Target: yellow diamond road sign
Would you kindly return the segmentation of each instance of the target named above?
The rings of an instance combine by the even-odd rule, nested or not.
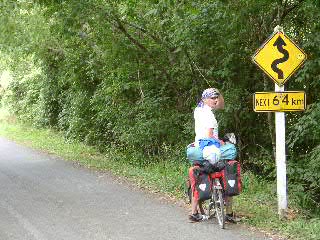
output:
[[[257,64],[266,74],[274,80],[274,82],[280,86],[282,86],[297,69],[303,64],[306,59],[306,54],[291,40],[283,33],[283,32],[279,31],[272,34],[269,38],[255,53],[252,58],[253,62]]]
[[[253,99],[254,109],[255,112],[274,112],[295,111],[304,111],[306,108],[306,97],[305,92],[301,91],[287,91],[283,92],[256,92]]]

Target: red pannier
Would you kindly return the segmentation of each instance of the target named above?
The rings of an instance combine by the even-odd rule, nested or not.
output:
[[[226,166],[222,171],[222,179],[224,190],[226,196],[235,196],[240,194],[242,189],[241,172],[241,167],[239,162],[235,160],[232,160],[227,162]]]
[[[212,194],[212,184],[211,179],[209,175],[210,174],[204,173],[200,173],[196,180],[196,190],[198,191],[199,197],[199,201],[202,201],[210,199]]]

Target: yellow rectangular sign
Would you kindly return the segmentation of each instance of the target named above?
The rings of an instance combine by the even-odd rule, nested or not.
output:
[[[305,92],[291,91],[287,91],[283,92],[255,92],[253,102],[255,112],[274,112],[295,111],[304,111],[306,108],[306,96]]]

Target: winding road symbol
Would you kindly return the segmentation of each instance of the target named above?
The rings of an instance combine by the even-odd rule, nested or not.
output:
[[[281,31],[276,31],[257,49],[255,53],[252,57],[253,62],[259,67],[279,86],[284,85],[287,80],[295,73],[298,68],[300,68],[305,61],[307,56],[290,38]]]
[[[287,45],[286,44],[284,40],[283,40],[280,35],[274,43],[273,46],[276,46],[279,52],[283,54],[283,57],[278,59],[274,60],[271,65],[272,70],[278,74],[278,79],[284,79],[283,72],[279,67],[278,69],[278,64],[285,62],[289,59],[289,52],[285,49],[282,47]]]

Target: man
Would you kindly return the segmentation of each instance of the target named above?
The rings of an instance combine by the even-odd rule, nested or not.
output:
[[[194,111],[195,127],[195,145],[200,147],[203,151],[203,157],[207,160],[212,164],[216,163],[220,158],[220,152],[219,148],[221,144],[224,144],[223,141],[219,140],[218,129],[218,123],[212,110],[223,109],[224,107],[224,101],[223,97],[217,89],[213,88],[209,88],[203,91],[201,99]],[[189,177],[191,185],[192,194],[191,203],[191,214],[188,218],[192,221],[201,221],[204,217],[204,211],[202,205],[199,201],[199,195],[196,189],[196,180],[194,176],[194,170],[199,166],[194,166],[189,169]],[[230,215],[232,212],[231,200],[228,199],[227,204],[227,220],[229,220]],[[199,214],[198,209],[200,212]]]

